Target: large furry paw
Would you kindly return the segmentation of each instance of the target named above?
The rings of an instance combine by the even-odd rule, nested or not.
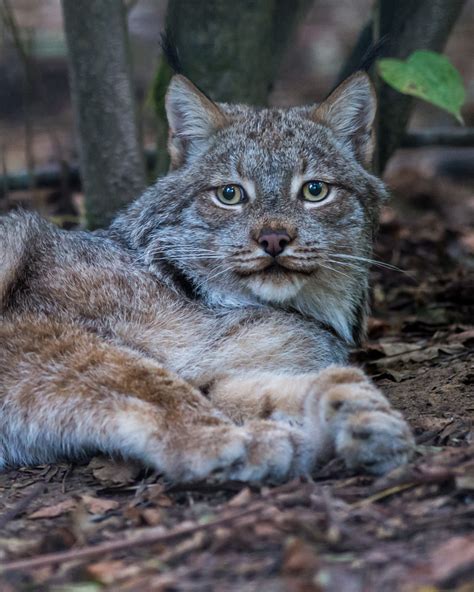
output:
[[[268,421],[251,421],[242,428],[231,424],[215,426],[201,426],[190,431],[185,438],[176,439],[165,455],[164,470],[166,476],[175,482],[183,482],[196,481],[211,477],[218,480],[265,481],[279,482],[296,475],[308,472],[311,465],[310,454],[303,435],[297,430]]]
[[[250,437],[247,447],[246,459],[238,466],[232,468],[229,474],[230,478],[243,481],[265,481],[280,482],[295,476],[307,473],[311,470],[313,459],[313,451],[304,433],[300,430],[280,425],[272,421],[256,420],[245,423],[245,429]]]
[[[413,451],[414,441],[410,428],[400,413],[394,410],[382,394],[361,371],[354,368],[332,367],[322,372],[319,376],[318,384],[321,394],[321,410],[332,435],[336,455],[342,458],[349,468],[363,470],[379,476],[408,461]]]

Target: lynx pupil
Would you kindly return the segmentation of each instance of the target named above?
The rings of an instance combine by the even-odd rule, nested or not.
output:
[[[322,185],[321,183],[316,181],[317,182],[310,182],[308,185],[308,189],[311,194],[312,195],[316,197],[319,196],[322,191]]]
[[[236,192],[235,187],[231,185],[228,185],[223,188],[223,196],[226,200],[231,201],[233,200],[236,194]]]

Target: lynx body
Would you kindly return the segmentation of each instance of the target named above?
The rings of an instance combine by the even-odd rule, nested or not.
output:
[[[374,95],[367,76],[356,73],[319,106],[276,110],[214,103],[182,76],[174,76],[167,94],[167,108],[170,130],[171,171],[118,217],[110,229],[96,234],[61,231],[34,215],[19,213],[0,219],[0,458],[1,466],[49,462],[62,457],[75,457],[99,451],[138,459],[176,481],[196,480],[212,475],[243,480],[284,479],[310,471],[337,454],[351,467],[382,473],[406,461],[414,444],[408,425],[359,369],[346,367],[348,350],[363,336],[367,304],[368,266],[380,205],[386,194],[382,182],[369,172],[373,148]]]

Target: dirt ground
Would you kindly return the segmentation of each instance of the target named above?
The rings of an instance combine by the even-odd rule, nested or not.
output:
[[[44,590],[93,592],[101,590],[128,591],[343,592],[400,591],[405,592],[474,591],[474,323],[474,191],[467,181],[454,182],[450,172],[441,174],[414,166],[414,154],[401,155],[397,167],[388,171],[388,180],[395,188],[394,209],[385,208],[375,258],[390,265],[373,270],[373,307],[367,346],[353,355],[409,420],[417,436],[417,453],[410,465],[379,479],[349,473],[335,461],[310,478],[275,487],[251,487],[233,482],[220,485],[205,483],[175,488],[131,465],[118,465],[97,457],[89,463],[23,468],[0,475],[0,591]]]

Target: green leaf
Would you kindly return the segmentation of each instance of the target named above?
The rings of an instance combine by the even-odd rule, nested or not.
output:
[[[411,54],[406,61],[389,58],[378,60],[378,71],[383,80],[401,93],[414,96],[425,100],[451,113],[463,125],[463,121],[460,111],[465,99],[465,92],[462,79],[458,71],[451,63],[447,57],[435,52],[424,50],[419,50]]]

